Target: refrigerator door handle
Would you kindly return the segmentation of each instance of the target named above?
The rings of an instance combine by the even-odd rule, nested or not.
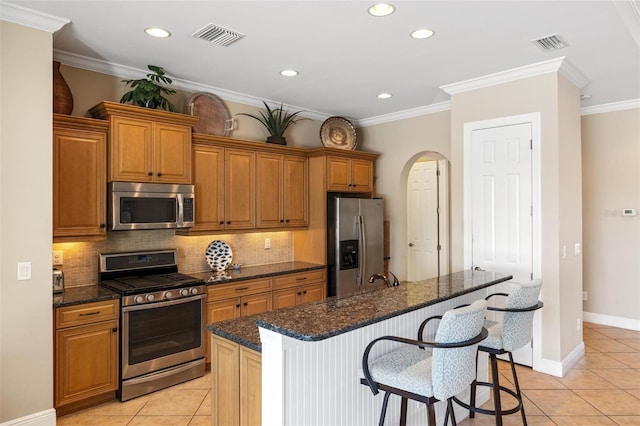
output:
[[[358,216],[359,242],[359,254],[360,258],[358,264],[359,262],[359,275],[358,286],[362,287],[364,283],[364,274],[366,270],[366,261],[367,257],[366,248],[366,237],[364,217],[360,215]]]

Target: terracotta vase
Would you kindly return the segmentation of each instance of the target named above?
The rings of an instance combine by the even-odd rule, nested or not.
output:
[[[53,61],[53,112],[60,114],[70,115],[73,109],[73,97],[68,85],[60,72],[60,62],[56,61]]]

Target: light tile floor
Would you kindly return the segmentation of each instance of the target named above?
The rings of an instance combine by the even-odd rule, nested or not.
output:
[[[517,367],[519,379],[525,400],[528,425],[640,425],[640,332],[586,323],[584,327],[585,355],[562,379],[537,372],[525,367]],[[208,372],[204,377],[122,403],[114,401],[58,418],[57,425],[92,425],[163,426],[198,426],[211,424],[210,377]],[[466,419],[458,424],[462,426],[495,424],[491,416],[477,415],[475,419]],[[511,383],[510,371],[507,363],[500,363],[501,382]],[[520,414],[505,416],[504,422],[505,426],[522,424]],[[505,397],[504,405],[509,407],[509,399]]]

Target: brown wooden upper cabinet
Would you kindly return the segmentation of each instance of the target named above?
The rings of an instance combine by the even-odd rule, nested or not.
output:
[[[98,118],[108,119],[110,123],[108,181],[116,181],[149,182],[187,184],[191,183],[191,127],[198,121],[197,117],[105,101],[92,108],[89,113]]]
[[[256,211],[258,228],[304,227],[308,225],[308,169],[306,156],[283,155],[274,153],[264,153],[260,152],[257,154]]]
[[[53,114],[53,237],[55,242],[106,239],[106,160],[108,123],[94,119]]]
[[[193,181],[196,199],[195,208],[196,224],[187,232],[192,233],[210,231],[245,229],[255,229],[255,152],[241,149],[227,148],[206,141],[207,136],[202,135],[197,137],[193,147]]]
[[[373,161],[358,159],[333,156],[327,156],[327,190],[341,192],[373,192]]]

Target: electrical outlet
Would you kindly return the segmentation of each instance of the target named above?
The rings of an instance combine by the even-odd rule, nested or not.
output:
[[[53,251],[52,254],[52,263],[54,266],[63,264],[63,251]]]
[[[587,291],[583,291],[582,294],[582,300],[584,301],[588,301],[588,293]]]
[[[264,248],[266,249],[270,249],[271,247],[271,243],[270,238],[265,238],[264,243]]]

